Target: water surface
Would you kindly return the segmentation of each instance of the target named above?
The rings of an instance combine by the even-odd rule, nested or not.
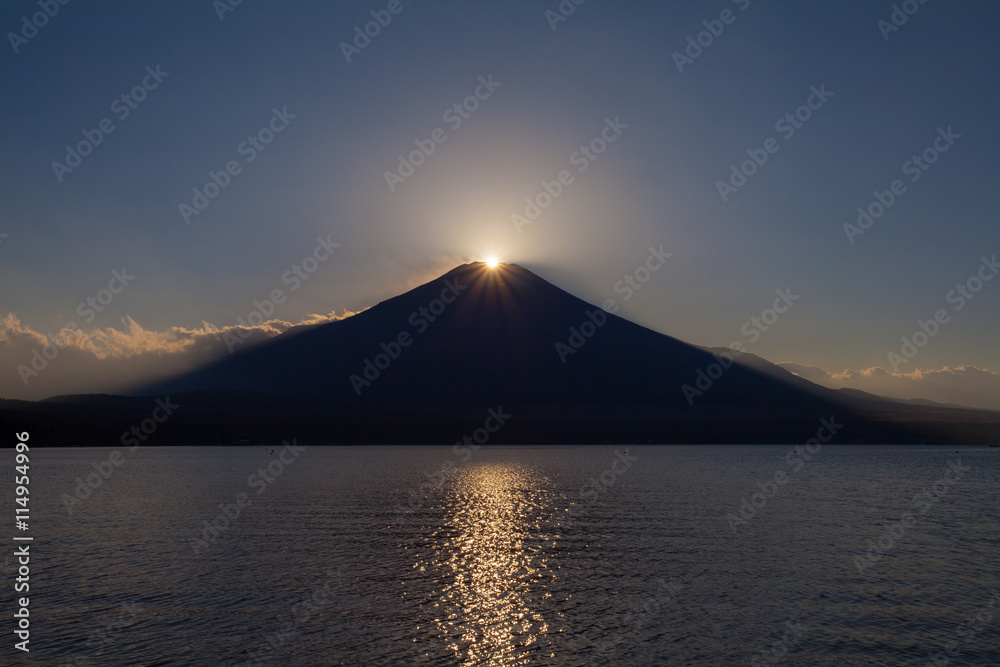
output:
[[[281,465],[266,447],[122,449],[125,463],[79,504],[66,501],[112,449],[34,449],[32,493],[32,651],[25,664],[525,665],[662,664],[921,665],[949,646],[952,664],[1000,665],[1000,519],[1000,449],[830,446],[800,457],[790,446],[722,447],[631,446],[625,447],[488,447],[456,454],[451,448],[307,447]],[[862,558],[881,539],[884,553]],[[756,506],[739,517],[742,499]],[[900,531],[901,517],[910,512],[913,521]],[[235,515],[241,493],[250,501]]]

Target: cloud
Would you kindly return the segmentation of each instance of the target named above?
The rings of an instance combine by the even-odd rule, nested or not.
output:
[[[116,393],[141,383],[164,378],[189,370],[239,349],[245,349],[281,334],[294,326],[316,325],[346,318],[357,313],[346,311],[342,314],[309,314],[297,323],[274,319],[254,326],[216,326],[206,322],[195,328],[173,327],[160,331],[146,329],[130,318],[124,318],[119,329],[110,327],[88,331],[63,329],[50,337],[22,324],[14,313],[8,313],[0,322],[0,397],[34,400],[62,394],[85,393]]]
[[[837,373],[830,373],[818,367],[788,362],[778,362],[779,366],[812,382],[831,388],[851,388],[885,396],[908,399],[919,398],[971,407],[1000,410],[1000,373],[973,366],[945,367],[938,369],[916,369],[909,373],[895,373],[880,367],[873,367],[861,370],[848,369]]]

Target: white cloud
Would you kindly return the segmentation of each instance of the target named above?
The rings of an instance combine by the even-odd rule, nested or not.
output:
[[[161,331],[148,330],[130,318],[123,319],[120,329],[108,328],[80,331],[63,330],[54,334],[60,346],[51,345],[47,336],[26,326],[11,312],[0,321],[0,398],[39,399],[62,394],[85,393],[116,393],[134,386],[189,370],[230,353],[225,338],[245,340],[235,349],[246,348],[280,334],[294,326],[320,324],[345,318],[356,313],[346,312],[340,316],[333,312],[325,315],[310,314],[298,323],[272,319],[255,326],[234,326],[218,327],[206,322],[196,328],[174,327]]]

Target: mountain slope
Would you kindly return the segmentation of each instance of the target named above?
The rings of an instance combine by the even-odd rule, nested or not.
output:
[[[139,394],[157,394],[206,389],[239,389],[277,393],[312,394],[362,404],[479,404],[489,397],[504,396],[550,404],[593,401],[619,403],[637,401],[688,406],[680,387],[696,382],[699,371],[717,362],[712,353],[608,314],[554,286],[525,269],[510,264],[491,271],[479,263],[463,265],[437,279],[347,319],[280,336],[267,343],[172,380],[135,391]],[[706,404],[723,404],[736,397],[752,403],[803,400],[802,389],[833,399],[837,394],[770,366],[786,379],[780,382],[736,364],[697,401]],[[449,304],[437,301],[442,295],[455,301]],[[747,393],[746,383],[753,383],[755,391]]]

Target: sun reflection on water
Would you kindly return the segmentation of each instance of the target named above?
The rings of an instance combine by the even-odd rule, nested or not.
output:
[[[544,590],[546,557],[531,539],[532,531],[539,531],[540,510],[538,481],[515,466],[500,464],[488,464],[463,469],[456,477],[449,502],[451,506],[446,524],[448,529],[439,547],[439,557],[450,571],[450,581],[442,592],[442,615],[434,621],[447,640],[449,648],[464,665],[512,666],[529,664],[528,652],[538,649],[538,640],[550,629],[540,612],[540,603],[549,596]]]

